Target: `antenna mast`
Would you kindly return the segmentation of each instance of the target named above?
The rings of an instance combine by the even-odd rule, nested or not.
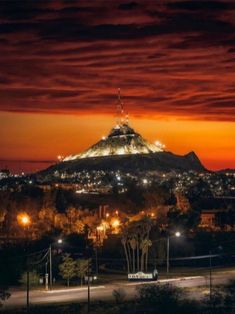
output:
[[[128,122],[127,115],[124,119],[124,110],[123,103],[121,97],[121,91],[119,87],[118,90],[118,97],[117,110],[116,108],[117,112],[117,125],[120,126],[126,123],[128,124]]]

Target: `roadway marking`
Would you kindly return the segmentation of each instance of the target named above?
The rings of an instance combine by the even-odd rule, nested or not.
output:
[[[176,281],[187,280],[191,280],[195,279],[204,278],[203,276],[192,276],[190,277],[182,277],[178,278],[162,279],[158,281],[161,282],[167,282]]]
[[[124,284],[128,286],[148,284],[151,283],[149,284],[156,283],[154,284],[161,283],[174,282],[176,281],[189,280],[203,278],[205,277],[202,276],[193,276],[189,277],[173,278],[167,279],[163,279],[155,281],[149,281],[135,282]]]
[[[69,292],[76,291],[86,291],[88,289],[87,286],[86,287],[72,288],[65,289],[61,289],[49,291],[42,291],[45,293],[52,293],[50,294],[57,293]],[[105,287],[105,286],[94,286],[89,288],[92,289],[90,290],[106,288]]]

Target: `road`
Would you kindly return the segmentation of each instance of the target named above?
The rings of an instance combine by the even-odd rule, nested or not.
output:
[[[35,290],[30,291],[30,305],[43,304],[50,304],[72,302],[85,302],[87,299],[87,287],[78,287],[76,288],[59,289],[51,291]],[[133,298],[136,294],[136,287],[144,283],[142,282],[127,282],[114,282],[107,284],[103,285],[99,285],[91,287],[91,300],[105,300],[112,299],[112,293],[114,289],[121,288],[125,290],[127,298]],[[163,279],[154,284],[159,284],[170,283],[177,286],[190,288],[202,286],[209,286],[209,276],[193,276],[189,277],[181,277],[170,279]],[[20,307],[25,306],[26,302],[26,291],[11,291],[11,296],[8,300],[4,302],[4,307]],[[231,279],[235,279],[235,269],[228,271],[222,271],[213,275],[213,285],[223,284],[227,282]],[[196,294],[193,296],[196,297]]]

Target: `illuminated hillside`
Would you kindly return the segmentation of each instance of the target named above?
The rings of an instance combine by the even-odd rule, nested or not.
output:
[[[109,156],[122,155],[145,154],[154,153],[163,151],[164,146],[159,143],[153,144],[142,138],[142,136],[134,131],[127,123],[117,125],[112,129],[107,137],[104,137],[98,142],[92,146],[87,150],[79,154],[67,156],[63,161],[68,161],[78,159]]]

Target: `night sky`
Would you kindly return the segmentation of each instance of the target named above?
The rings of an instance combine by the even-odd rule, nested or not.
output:
[[[8,166],[14,171],[23,170],[28,171],[48,166],[46,161],[54,161],[58,154],[67,155],[79,152],[88,147],[106,134],[115,123],[115,107],[117,103],[117,89],[121,88],[125,109],[130,113],[130,125],[150,141],[159,140],[166,144],[167,150],[180,154],[185,154],[192,150],[196,152],[206,167],[210,169],[235,168],[235,1],[140,1],[100,1],[96,0],[64,1],[11,1],[0,1],[0,167]]]

